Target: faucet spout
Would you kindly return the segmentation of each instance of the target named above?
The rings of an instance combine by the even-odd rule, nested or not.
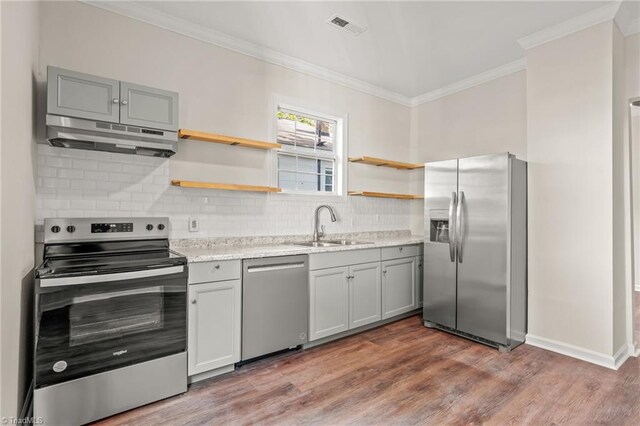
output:
[[[324,230],[324,226],[322,226],[322,230],[318,230],[319,220],[319,214],[320,210],[324,208],[328,210],[330,214],[330,218],[332,222],[336,222],[337,218],[331,206],[327,205],[321,205],[316,208],[314,215],[314,225],[313,241],[315,242],[319,241],[319,239],[325,235]]]

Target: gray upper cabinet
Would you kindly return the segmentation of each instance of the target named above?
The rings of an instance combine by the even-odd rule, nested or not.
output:
[[[120,87],[119,81],[52,67],[48,67],[47,104],[47,113],[101,121],[119,123],[120,101],[119,97]]]
[[[47,113],[57,115],[116,123],[147,128],[171,131],[177,131],[179,127],[178,118],[179,97],[178,93],[71,71],[53,67],[48,67],[47,102]]]
[[[125,82],[120,82],[120,89],[121,104],[120,111],[120,122],[124,124],[143,127],[148,127],[172,131],[178,131],[178,93],[166,91]]]

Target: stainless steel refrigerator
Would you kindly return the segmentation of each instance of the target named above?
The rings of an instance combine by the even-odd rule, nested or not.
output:
[[[507,351],[524,342],[526,332],[527,206],[527,182],[526,162],[517,159],[509,153],[432,162],[425,165],[425,204],[424,287],[423,317],[425,326],[441,329]]]

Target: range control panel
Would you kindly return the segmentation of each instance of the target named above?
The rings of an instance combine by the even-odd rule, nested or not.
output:
[[[91,223],[91,233],[119,232],[133,232],[133,223],[130,222],[126,223]]]
[[[142,217],[138,218],[58,218],[44,219],[44,243],[56,243],[90,241],[115,240],[158,239],[165,239],[169,237],[169,219],[165,217]]]

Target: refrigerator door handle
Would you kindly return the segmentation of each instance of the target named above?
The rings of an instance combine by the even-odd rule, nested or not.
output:
[[[457,196],[456,192],[452,192],[450,201],[449,210],[449,242],[448,240],[449,247],[450,261],[455,263],[455,248],[456,244],[455,243],[456,239],[455,232],[456,229],[454,217],[455,212],[457,203]]]
[[[460,194],[457,205],[455,230],[456,232],[456,240],[457,254],[458,262],[461,263],[463,262],[463,238],[464,232],[463,223],[462,212],[464,201],[465,196],[463,191],[460,191]]]

